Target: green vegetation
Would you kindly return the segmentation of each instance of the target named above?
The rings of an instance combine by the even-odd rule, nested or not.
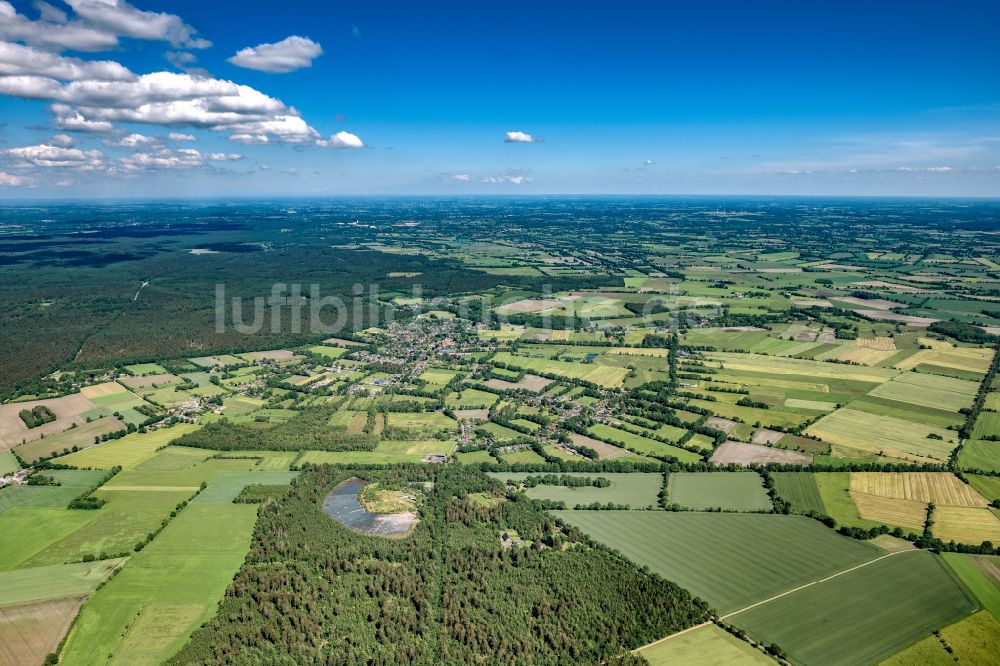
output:
[[[676,664],[724,664],[736,666],[773,665],[774,661],[742,640],[713,624],[698,628],[643,649],[638,653],[652,666],[672,666]]]
[[[816,521],[804,517],[762,514],[579,511],[555,513],[563,520],[670,580],[674,580],[724,613],[733,611],[798,585],[804,584],[873,559],[882,553],[877,548],[837,535]]]
[[[686,473],[681,472],[669,474],[667,493],[668,502],[684,508],[697,510],[716,509],[728,511],[771,511],[772,504],[763,487],[761,477],[753,472],[733,473]]]
[[[940,558],[928,552],[916,550],[902,552],[728,617],[726,621],[744,629],[768,644],[777,644],[795,662],[814,664],[871,663],[889,656],[928,635],[929,627],[942,626],[960,619],[977,608],[976,603],[947,570]]]
[[[607,479],[610,483],[608,487],[551,485],[546,484],[528,488],[525,494],[534,499],[565,502],[566,508],[572,509],[579,505],[585,508],[595,502],[601,504],[627,505],[631,508],[638,509],[657,506],[659,494],[663,485],[663,478],[662,474],[636,473],[601,473],[570,473],[566,476],[584,479]],[[492,473],[488,475],[499,480],[518,483],[531,476],[538,476],[532,473],[511,473]]]

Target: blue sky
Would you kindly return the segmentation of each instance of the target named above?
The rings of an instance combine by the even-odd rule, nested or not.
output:
[[[0,197],[401,194],[588,193],[814,194],[1000,196],[1000,5],[995,2],[708,2],[386,3],[296,3],[91,0],[0,2]]]

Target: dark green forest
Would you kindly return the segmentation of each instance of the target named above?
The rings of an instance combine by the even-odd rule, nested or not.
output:
[[[571,529],[560,526],[520,494],[507,498],[504,487],[477,470],[458,466],[431,469],[414,466],[362,471],[323,466],[309,469],[283,498],[262,504],[249,556],[226,594],[218,612],[169,663],[175,666],[191,664],[565,664],[602,663],[640,645],[706,620],[710,609],[683,589],[652,575]],[[325,514],[320,504],[332,486],[353,475],[389,483],[432,481],[433,485],[420,508],[420,522],[410,537],[389,539],[353,533]],[[505,530],[516,530],[526,545],[504,548],[499,538]]]

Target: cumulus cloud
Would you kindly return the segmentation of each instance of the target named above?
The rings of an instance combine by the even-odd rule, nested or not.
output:
[[[538,143],[542,141],[541,137],[536,137],[530,134],[520,131],[507,131],[505,137],[505,143]]]
[[[0,76],[36,76],[67,81],[84,80],[117,81],[132,80],[136,78],[132,72],[117,62],[111,61],[88,61],[77,58],[63,56],[33,47],[9,42],[0,41]]]
[[[25,179],[20,176],[10,174],[0,171],[0,185],[16,187],[25,184]]]
[[[112,123],[105,121],[101,121],[89,120],[77,111],[72,110],[67,106],[59,104],[54,104],[51,109],[55,115],[55,122],[58,127],[65,130],[72,131],[103,133],[111,131],[113,127]],[[4,81],[0,78],[0,90]]]
[[[84,150],[48,144],[40,144],[14,148],[3,151],[5,155],[14,160],[14,164],[19,168],[72,168],[84,170],[92,170],[98,168],[102,165],[103,154],[97,150]]]
[[[198,150],[186,148],[174,150],[162,148],[151,152],[137,152],[122,158],[120,162],[123,169],[127,171],[167,169],[188,169],[202,166],[204,162],[204,157]]]
[[[317,139],[316,145],[323,147],[336,148],[364,148],[366,144],[357,136],[345,131],[341,131],[331,136],[329,139]]]
[[[532,181],[532,178],[522,175],[499,175],[495,176],[488,176],[482,179],[481,182],[487,184],[506,184],[521,185]]]
[[[209,41],[196,37],[196,30],[187,24],[178,16],[172,14],[140,10],[121,0],[65,0],[79,18],[88,24],[116,35],[146,40],[167,41],[176,47],[195,48],[206,48],[212,45]]]
[[[470,175],[466,174],[455,174],[448,176],[448,180],[455,182],[471,182],[472,179]]]
[[[71,146],[75,144],[75,139],[65,134],[57,134],[52,137],[48,142],[55,145],[64,146]]]
[[[140,149],[155,145],[159,145],[159,139],[137,133],[132,133],[119,139],[113,140],[105,140],[104,144],[109,147],[119,147],[131,149]]]
[[[67,0],[67,4],[75,11],[72,20],[61,10],[46,3],[38,3],[41,18],[32,21],[19,14],[10,2],[0,0],[0,39],[18,41],[52,50],[98,51],[116,48],[120,37],[169,42],[176,47],[205,48],[211,45],[208,41],[197,37],[195,29],[173,14],[139,10],[123,0]]]
[[[271,73],[287,73],[311,66],[314,59],[323,53],[322,46],[309,38],[293,35],[279,42],[260,44],[254,47],[248,47],[240,50],[233,56],[228,59],[230,63],[240,67]]]
[[[168,139],[172,141],[196,141],[196,137],[190,134],[175,132],[170,132],[167,136]]]
[[[215,152],[207,155],[207,159],[215,161],[234,161],[243,159],[243,155],[236,153],[223,153]]]

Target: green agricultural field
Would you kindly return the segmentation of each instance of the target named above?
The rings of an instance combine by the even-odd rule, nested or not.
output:
[[[192,502],[192,504],[209,504],[230,503],[242,492],[243,488],[249,485],[288,485],[300,472],[282,471],[254,471],[245,472],[233,471],[221,471]]]
[[[108,469],[118,466],[128,469],[132,469],[155,455],[158,449],[166,445],[171,441],[199,429],[198,425],[181,423],[169,428],[162,428],[145,433],[131,433],[120,439],[112,440],[82,451],[60,458],[59,463],[81,468]]]
[[[42,473],[52,477],[61,485],[42,486],[18,485],[0,489],[0,514],[15,508],[64,508],[73,500],[96,486],[105,476],[105,472],[94,470],[50,470]]]
[[[842,408],[824,417],[807,429],[806,434],[838,446],[871,454],[881,454],[888,457],[921,462],[944,463],[957,442],[957,434],[943,428],[916,423],[884,415],[880,416],[848,408]],[[935,434],[939,439],[929,438]]]
[[[439,412],[404,412],[402,413],[390,413],[386,415],[387,427],[416,432],[430,433],[444,431],[456,431],[458,427],[458,422]]]
[[[107,502],[102,508],[88,512],[96,515],[84,526],[35,554],[26,564],[30,566],[41,566],[79,560],[88,555],[98,557],[103,553],[109,555],[132,552],[134,546],[159,526],[180,503],[191,498],[195,491],[184,490],[109,490],[101,488],[93,494]]]
[[[0,606],[72,596],[89,594],[114,571],[125,563],[125,558],[30,568],[22,568],[12,571],[0,572]]]
[[[455,454],[456,461],[462,464],[468,464],[491,463],[496,462],[496,459],[491,456],[489,451],[481,450],[480,451],[464,452],[459,452]]]
[[[168,370],[157,363],[144,363],[140,364],[128,365],[124,367],[128,373],[134,376],[140,376],[153,375],[168,374]]]
[[[611,503],[628,505],[635,509],[658,506],[658,495],[663,485],[663,475],[656,473],[617,473],[596,472],[592,473],[570,473],[566,475],[575,477],[606,478],[612,483],[609,487],[601,488],[591,486],[573,487],[540,484],[525,491],[530,498],[565,502],[568,510],[577,505],[587,505],[596,502],[603,504]],[[519,482],[529,476],[538,476],[540,473],[525,473],[499,472],[487,474],[500,480]]]
[[[981,470],[989,472],[1000,472],[1000,441],[968,440],[963,445],[958,457],[958,465],[961,469],[970,470]]]
[[[43,549],[78,530],[97,518],[94,511],[89,511],[41,508],[43,509],[16,509],[0,514],[0,533],[7,535],[18,535],[13,539],[4,539],[4,546],[0,551],[0,571],[15,569]]]
[[[445,406],[452,409],[470,409],[487,408],[493,405],[499,399],[496,394],[475,389],[465,388],[459,393],[451,393],[445,399]]]
[[[680,472],[669,474],[667,493],[668,502],[690,509],[701,510],[718,508],[735,511],[768,511],[772,509],[771,501],[763,487],[761,477],[753,472],[734,472],[688,473]]]
[[[726,664],[728,666],[773,666],[774,660],[733,635],[713,624],[705,626],[681,634],[640,650],[639,654],[652,666],[673,666],[678,665],[705,666]]]
[[[52,436],[18,445],[14,448],[20,457],[30,464],[40,458],[52,455],[74,447],[83,448],[94,446],[96,438],[106,434],[124,431],[127,427],[125,423],[111,416],[104,416]]]
[[[779,497],[790,503],[794,512],[803,513],[815,512],[821,515],[827,515],[827,510],[813,474],[808,472],[771,472]],[[849,483],[849,476],[846,481]]]
[[[215,455],[215,451],[178,446],[167,446],[148,459],[136,466],[134,470],[142,472],[177,471],[188,469]]]
[[[342,347],[334,347],[323,345],[317,345],[306,348],[308,352],[322,356],[328,359],[338,359],[349,351],[349,349]]]
[[[991,436],[1000,437],[1000,413],[982,411],[979,415],[972,434],[972,437],[976,439],[984,439]]]
[[[965,380],[913,372],[907,372],[899,375],[869,392],[869,395],[927,407],[955,411],[971,405],[978,389],[978,383]]]
[[[822,503],[825,508],[825,514],[833,518],[839,527],[844,525],[865,528],[876,527],[880,524],[860,517],[857,507],[850,493],[850,472],[820,472],[812,475],[817,488],[822,499]]]
[[[253,469],[256,471],[261,470],[273,471],[288,470],[299,456],[299,452],[273,451],[258,451],[249,450],[245,451],[236,451],[220,452],[216,457],[225,458],[251,458],[257,461]]]
[[[978,601],[981,606],[1000,619],[1000,582],[994,577],[988,577],[986,572],[996,572],[1000,567],[1000,556],[978,555],[956,553],[941,553],[942,557],[946,563]]]
[[[122,570],[87,601],[62,648],[60,663],[89,665],[107,661],[116,664],[159,663],[180,649],[194,630],[215,612],[216,606],[248,552],[257,506],[242,504],[203,505],[187,506],[152,543],[132,557]]]
[[[8,450],[2,450],[0,453],[0,476],[5,476],[17,472],[20,468],[20,466],[13,454],[13,453]]]
[[[459,374],[457,371],[436,368],[432,368],[424,371],[419,377],[419,379],[431,385],[438,387],[442,387],[446,385]]]
[[[989,501],[1000,500],[1000,477],[970,474],[965,476],[966,480],[973,489]]]
[[[604,424],[599,423],[592,426],[588,432],[593,436],[609,443],[616,444],[641,453],[661,457],[669,457],[676,458],[681,462],[699,462],[703,458],[696,453],[667,444]]]
[[[499,454],[503,461],[510,464],[541,464],[545,462],[545,459],[533,450],[527,448],[512,452]]]
[[[373,451],[344,451],[340,452],[306,451],[299,460],[297,464],[374,464],[419,463],[427,456],[433,454],[448,455],[455,449],[455,443],[451,441],[433,440],[387,440],[378,443]]]
[[[880,384],[899,374],[898,370],[838,364],[817,361],[739,353],[710,353],[708,356],[722,363],[723,367],[729,370],[779,375],[796,375],[815,378],[825,378],[875,383]]]
[[[685,587],[724,613],[733,611],[787,590],[871,560],[885,553],[876,547],[841,536],[811,518],[784,515],[677,512],[555,511],[561,519],[587,533],[595,539],[619,551],[638,564],[648,566],[658,574]]]
[[[948,665],[956,663],[965,664],[985,664],[992,663],[1000,652],[1000,621],[985,611],[980,611],[940,630],[939,636],[929,636],[899,653],[881,662],[881,666]]]
[[[895,553],[869,565],[802,589],[726,618],[766,644],[778,644],[794,663],[822,665],[872,663],[889,656],[927,636],[931,630],[952,623],[977,609],[977,603],[949,572],[941,559],[928,551],[911,550]]]
[[[536,373],[557,375],[572,379],[580,379],[610,388],[622,386],[624,379],[629,373],[628,369],[591,363],[582,363],[552,360],[547,358],[538,358],[515,355],[508,352],[499,352],[494,356],[493,361],[500,364]]]

